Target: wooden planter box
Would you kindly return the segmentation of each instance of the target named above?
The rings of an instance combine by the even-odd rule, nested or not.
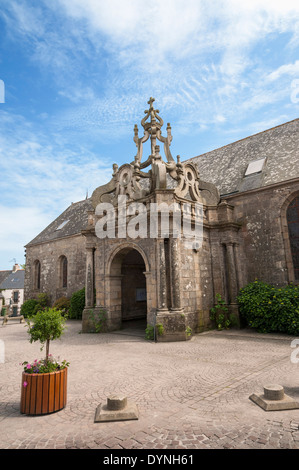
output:
[[[21,396],[21,401],[20,410],[22,414],[33,415],[47,414],[58,411],[66,406],[67,398],[67,367],[63,369],[52,373],[32,374],[22,373]],[[24,388],[24,382],[27,382],[27,386]]]

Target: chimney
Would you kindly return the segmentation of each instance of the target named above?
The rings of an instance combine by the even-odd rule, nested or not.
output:
[[[16,271],[21,269],[19,265],[16,263],[15,264],[13,267],[13,272],[17,272]]]

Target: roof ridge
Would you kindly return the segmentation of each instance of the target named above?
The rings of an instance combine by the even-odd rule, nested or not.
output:
[[[296,118],[292,120],[264,130],[248,136],[237,140],[233,142],[214,149],[195,156],[191,157],[184,161],[186,161],[191,160],[216,151],[224,148],[251,138],[257,136],[275,129],[281,127],[299,120],[299,118]]]

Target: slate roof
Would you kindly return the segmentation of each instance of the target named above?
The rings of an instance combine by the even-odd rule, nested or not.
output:
[[[10,273],[12,273],[12,270],[1,270],[0,273],[0,286],[1,284]]]
[[[51,223],[38,235],[31,241],[26,245],[26,247],[37,244],[73,235],[80,234],[82,229],[86,228],[88,220],[87,210],[92,209],[92,205],[90,199],[86,199],[76,203],[72,203],[68,208]]]
[[[14,272],[10,272],[6,278],[2,281],[0,285],[0,289],[23,289],[24,287],[24,282],[25,270],[18,270]]]
[[[213,183],[217,186],[221,195],[261,188],[273,184],[299,177],[299,118],[291,121],[217,149],[206,153],[188,160],[198,165],[199,173],[202,180]],[[244,177],[249,162],[266,157],[265,167],[261,172]]]

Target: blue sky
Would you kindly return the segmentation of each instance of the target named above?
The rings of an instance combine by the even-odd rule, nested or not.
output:
[[[0,269],[11,269],[13,262],[24,263],[24,246],[72,203],[82,200],[98,186],[110,180],[113,162],[120,164],[132,161],[136,153],[133,135],[134,124],[138,125],[141,137],[140,122],[148,106],[147,101],[152,96],[164,122],[171,124],[173,138],[171,149],[173,156],[180,155],[182,160],[195,156],[299,117],[299,1],[268,1],[150,0],[47,0],[0,0],[0,79],[5,86],[4,100],[0,100],[0,211]],[[150,148],[144,147],[144,157],[148,156]]]

